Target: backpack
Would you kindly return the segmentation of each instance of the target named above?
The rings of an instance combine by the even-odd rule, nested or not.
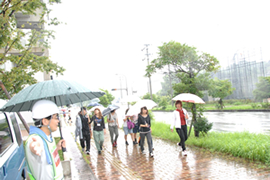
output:
[[[136,126],[135,125],[128,117],[127,121],[127,125],[128,129],[132,129]]]

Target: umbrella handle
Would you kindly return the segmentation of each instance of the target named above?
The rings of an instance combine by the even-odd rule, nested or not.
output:
[[[66,148],[64,146],[63,148],[61,143],[62,150],[62,152],[66,152]],[[63,138],[64,137],[59,138],[62,140]]]

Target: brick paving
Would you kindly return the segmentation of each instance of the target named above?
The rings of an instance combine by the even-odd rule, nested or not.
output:
[[[66,127],[63,132],[64,137],[68,142],[68,147],[67,148],[71,156],[72,176],[65,179],[96,179],[105,180],[110,179],[114,180],[131,179],[141,179],[145,180],[162,179],[230,179],[228,180],[235,179],[270,179],[270,168],[264,169],[255,169],[252,164],[238,158],[233,158],[229,156],[223,156],[196,148],[187,147],[188,152],[188,156],[183,156],[176,144],[157,138],[153,138],[154,149],[154,158],[149,157],[147,143],[145,143],[145,147],[146,155],[142,154],[138,145],[133,146],[130,136],[127,137],[130,145],[126,146],[124,139],[124,132],[121,130],[119,131],[118,146],[117,148],[113,148],[110,141],[109,132],[105,135],[104,147],[103,148],[102,155],[98,155],[93,139],[91,139],[91,146],[90,155],[86,155],[89,165],[86,163],[71,134],[74,133],[74,127]]]
[[[147,143],[145,145],[146,155],[142,154],[138,145],[133,145],[130,136],[127,137],[130,145],[126,146],[124,139],[124,133],[121,129],[119,132],[118,144],[118,148],[113,148],[110,141],[109,132],[105,135],[105,140],[102,155],[98,155],[93,139],[91,139],[91,147],[90,156],[87,156],[92,170],[97,179],[142,179],[146,180],[159,179],[270,179],[270,168],[266,169],[256,169],[252,168],[252,164],[247,164],[236,158],[231,159],[207,152],[205,152],[198,148],[193,148],[187,147],[188,155],[184,156],[175,143],[168,142],[158,138],[153,138],[154,149],[154,158],[149,157]]]

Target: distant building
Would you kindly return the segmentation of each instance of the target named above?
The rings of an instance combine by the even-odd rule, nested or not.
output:
[[[227,79],[232,83],[232,87],[236,88],[232,95],[229,96],[224,99],[254,99],[253,92],[256,88],[256,83],[260,82],[259,81],[259,77],[265,77],[270,75],[270,62],[260,61],[248,61],[249,57],[248,58],[239,53],[235,53],[233,57],[231,65],[230,64],[227,68],[217,71],[219,72],[213,73],[211,74],[212,78],[217,78],[221,80],[223,80]]]

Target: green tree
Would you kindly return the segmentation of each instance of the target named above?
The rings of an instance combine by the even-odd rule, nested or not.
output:
[[[160,91],[161,96],[171,96],[170,82],[169,75],[167,74],[163,76],[163,82],[161,82],[161,87],[162,85],[161,93]],[[170,75],[171,77],[171,82],[172,86],[174,84],[180,83],[180,79],[176,76],[172,74]]]
[[[168,104],[167,98],[164,96],[163,97],[162,95],[161,100],[158,105],[160,107],[162,107],[162,109],[165,109]]]
[[[53,31],[44,29],[44,25],[58,25],[60,22],[55,18],[48,19],[50,12],[49,5],[51,5],[55,2],[61,2],[58,0],[50,0],[48,5],[40,0],[23,1],[21,0],[4,0],[0,2],[1,7],[0,12],[0,51],[1,49],[0,58],[0,78],[11,96],[17,93],[27,85],[35,84],[37,81],[33,76],[38,72],[54,73],[57,75],[63,73],[65,69],[50,60],[49,57],[36,55],[32,50],[38,47],[44,51],[50,47],[49,39],[54,37]],[[17,28],[17,20],[15,17],[15,13],[22,13],[25,15],[36,15],[40,17],[37,27],[38,28],[29,30],[23,29],[27,24],[24,24]],[[9,71],[4,71],[3,65],[8,61],[16,65]],[[0,93],[0,98],[5,99],[7,98],[1,90]],[[32,25],[30,21],[28,25]],[[35,13],[40,12],[39,14]],[[13,53],[10,52],[17,52]]]
[[[212,85],[208,92],[210,93],[208,94],[214,98],[220,98],[218,102],[220,109],[224,109],[222,108],[225,107],[223,101],[224,98],[232,94],[235,89],[234,87],[233,89],[231,82],[228,80],[220,80],[216,78],[212,81]]]
[[[260,77],[259,81],[256,85],[256,89],[253,91],[254,97],[255,95],[255,100],[260,101],[264,100],[262,99],[270,98],[270,77]]]
[[[110,94],[108,90],[99,89],[104,92],[105,92],[105,95],[104,95],[100,97],[99,96],[100,102],[99,103],[103,105],[105,107],[106,107],[111,104],[111,103],[114,99],[115,98],[111,93]]]
[[[171,42],[165,43],[159,47],[158,58],[153,60],[149,66],[147,66],[146,72],[145,76],[149,77],[158,70],[162,70],[169,65],[173,67],[174,71],[179,79],[180,79],[181,83],[173,86],[174,93],[178,93],[179,91],[183,91],[199,95],[201,95],[199,90],[197,77],[203,72],[211,72],[216,70],[220,67],[218,66],[219,62],[215,57],[207,53],[197,51],[196,47],[193,47],[173,41],[169,41]],[[191,127],[196,120],[196,106],[197,105],[193,104],[192,109],[193,117]],[[195,132],[195,136],[199,136],[199,133],[194,128]],[[190,134],[191,129],[190,127],[189,134]]]
[[[159,100],[156,94],[152,94],[153,100],[156,104],[157,102],[158,104]],[[151,97],[150,93],[146,93],[142,98],[143,99],[150,99],[151,101]]]

